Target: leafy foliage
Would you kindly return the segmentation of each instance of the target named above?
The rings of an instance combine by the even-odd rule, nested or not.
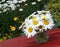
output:
[[[52,14],[55,21],[55,25],[57,26],[54,27],[60,27],[60,0],[49,0],[49,1],[46,8],[50,10]]]

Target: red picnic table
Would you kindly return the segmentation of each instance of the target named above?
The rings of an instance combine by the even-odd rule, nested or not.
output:
[[[39,44],[41,43],[36,43],[34,39],[35,38],[29,38],[29,39],[25,36],[18,37],[11,39],[6,40],[0,43],[0,47],[60,47],[60,28],[56,29],[50,30],[47,31],[49,36],[49,40],[45,43]]]

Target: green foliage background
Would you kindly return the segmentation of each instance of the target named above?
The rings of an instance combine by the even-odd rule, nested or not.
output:
[[[48,1],[46,9],[51,11],[51,13],[53,16],[55,22],[55,26],[56,28],[60,28],[60,0],[49,0],[49,3]]]

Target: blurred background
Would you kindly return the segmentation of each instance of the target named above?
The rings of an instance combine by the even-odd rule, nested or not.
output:
[[[19,26],[23,23],[26,17],[27,17],[34,12],[38,10],[50,10],[51,13],[53,17],[55,23],[55,27],[53,28],[60,28],[60,0],[1,0],[0,3],[0,41],[6,40],[7,39],[14,38],[19,36],[23,36],[24,34],[20,29],[19,31]]]

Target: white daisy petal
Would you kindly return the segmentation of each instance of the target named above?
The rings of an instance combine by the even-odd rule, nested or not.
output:
[[[35,5],[36,3],[37,2],[32,2],[32,5]]]
[[[36,32],[31,25],[27,25],[26,23],[25,27],[26,25],[26,29],[23,29],[24,32],[27,37],[28,35],[28,38],[33,36],[37,33]]]

